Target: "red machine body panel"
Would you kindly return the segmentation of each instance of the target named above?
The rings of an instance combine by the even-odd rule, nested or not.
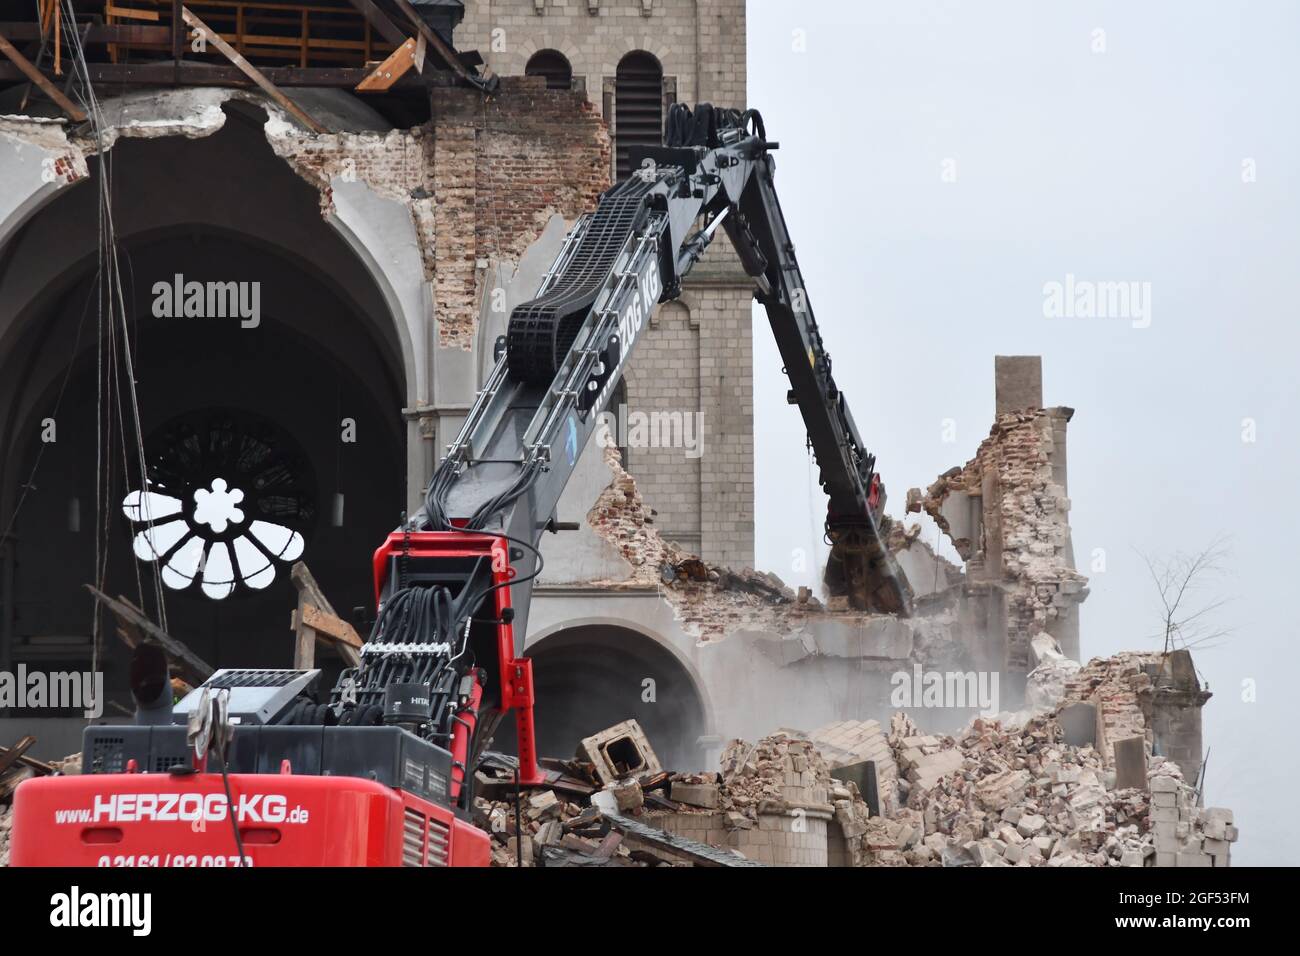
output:
[[[19,786],[14,797],[11,860],[13,866],[233,867],[240,863],[221,774],[209,773],[183,775],[124,773],[30,779]],[[360,778],[281,774],[231,774],[228,780],[248,866],[488,866],[490,859],[489,836],[445,809],[403,792]]]
[[[394,557],[405,557],[412,560],[490,556],[494,586],[492,612],[504,622],[497,626],[497,653],[501,677],[500,704],[503,710],[515,710],[520,781],[524,785],[543,783],[546,777],[537,764],[533,707],[535,699],[531,659],[516,656],[513,626],[506,619],[511,608],[510,584],[516,575],[510,561],[509,542],[505,537],[477,531],[397,532],[392,533],[375,552],[372,558],[376,603],[382,602],[390,563]],[[456,734],[452,749],[453,757],[462,767],[466,764],[469,740],[475,724],[470,722]],[[453,772],[452,799],[458,796],[463,780],[463,770]]]

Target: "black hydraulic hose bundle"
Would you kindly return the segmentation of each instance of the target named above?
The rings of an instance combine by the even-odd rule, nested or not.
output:
[[[713,106],[706,103],[697,104],[693,109],[681,103],[674,103],[670,108],[665,128],[664,143],[670,147],[694,147],[715,148],[721,145],[719,131],[725,129],[738,129],[744,131],[752,126],[754,134],[762,141],[766,141],[765,127],[760,113],[752,108],[744,111]]]
[[[517,476],[508,486],[492,498],[480,505],[469,517],[464,527],[456,528],[446,510],[446,499],[457,478],[455,467],[445,459],[437,468],[426,492],[424,505],[425,523],[429,530],[443,530],[482,531],[486,524],[529,491],[542,472],[542,464],[538,459],[522,462]]]

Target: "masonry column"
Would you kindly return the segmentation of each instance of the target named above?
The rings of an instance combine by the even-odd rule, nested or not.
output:
[[[1190,653],[1186,648],[1172,651],[1164,660],[1160,672],[1156,677],[1151,716],[1154,752],[1177,762],[1188,784],[1196,785],[1201,771],[1203,754],[1202,723],[1202,708],[1212,695],[1200,685]]]
[[[737,567],[752,566],[754,558],[754,519],[752,374],[753,282],[743,271],[726,235],[720,235],[685,285],[699,305],[692,317],[699,323],[700,401],[704,424],[704,447],[700,463],[701,555],[705,560]],[[696,76],[697,101],[726,107],[747,107],[745,0],[714,0],[698,4]]]
[[[699,390],[703,427],[703,442],[700,463],[700,509],[701,557],[710,562],[737,567],[752,566],[754,549],[752,281],[740,268],[728,243],[715,241],[715,246],[693,272],[687,287],[698,304],[700,381]]]

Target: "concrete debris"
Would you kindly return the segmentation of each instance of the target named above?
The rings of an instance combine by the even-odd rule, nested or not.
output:
[[[618,829],[621,842],[629,846],[629,855],[635,860],[653,860],[656,866],[712,866],[733,867],[758,865],[756,862],[737,852],[701,842],[663,830],[648,823],[616,813],[608,814],[611,826]]]
[[[832,780],[827,763],[812,741],[780,733],[753,743],[737,740],[727,744],[717,773],[671,773],[659,771],[620,778],[601,785],[595,763],[580,758],[598,753],[603,742],[628,739],[630,720],[587,738],[576,761],[544,761],[546,767],[562,766],[551,786],[531,790],[515,809],[513,795],[513,769],[506,760],[491,760],[478,772],[479,794],[474,801],[473,822],[491,835],[493,865],[517,866],[521,840],[525,866],[731,865],[766,864],[826,866],[832,857],[859,862],[866,858],[869,811],[855,783]],[[585,795],[576,792],[589,783]]]
[[[644,792],[636,779],[628,778],[607,785],[603,792],[609,794],[613,799],[614,806],[618,812],[626,812],[636,810],[645,804]]]
[[[720,793],[717,785],[708,783],[692,783],[682,780],[674,780],[671,786],[669,795],[672,800],[692,806],[711,810],[718,809],[720,804]]]
[[[1026,708],[1031,716],[1052,710],[1065,695],[1068,682],[1080,669],[1079,663],[1062,655],[1054,639],[1044,632],[1033,640],[1037,641],[1047,639],[1055,650],[1038,655],[1038,662],[1027,678],[1025,697]],[[1041,645],[1035,645],[1035,653],[1040,649]]]
[[[717,773],[665,772],[640,726],[630,719],[584,739],[575,760],[545,759],[548,785],[528,789],[515,806],[513,757],[487,754],[477,773],[472,822],[490,834],[492,865],[533,867],[652,866],[1227,866],[1239,833],[1230,810],[1204,807],[1176,761],[1151,754],[1145,706],[1168,669],[1161,655],[1121,654],[1079,667],[1057,709],[1013,723],[978,717],[956,736],[923,733],[906,713],[894,713],[887,731],[876,721],[839,721],[808,732],[786,729],[752,743],[734,739],[722,750]],[[47,765],[0,747],[13,771],[79,773],[79,754]],[[1088,709],[1100,735],[1094,743],[1070,744],[1062,716]],[[7,863],[10,809],[0,800],[0,863]],[[1141,786],[1117,787],[1117,776],[1131,779],[1139,767]],[[1062,664],[1046,653],[1039,667]]]
[[[591,764],[596,780],[607,785],[629,778],[636,779],[661,773],[663,769],[658,758],[637,721],[627,720],[582,740],[578,748],[578,757]]]
[[[833,778],[843,782],[853,782],[871,806],[872,812],[890,814],[897,810],[897,785],[899,769],[885,733],[877,720],[862,721],[848,720],[831,723],[810,732],[807,736],[827,760]]]
[[[900,825],[891,835],[893,845],[874,848],[873,865],[972,865],[1071,866],[1228,865],[1228,845],[1237,837],[1229,811],[1197,809],[1195,790],[1186,784],[1176,763],[1157,756],[1150,759],[1150,789],[1115,789],[1115,775],[1099,750],[1090,745],[1077,747],[1066,744],[1056,716],[1034,717],[1021,727],[1005,727],[997,720],[976,719],[960,738],[915,736],[910,720],[900,714],[894,718],[890,740],[900,766],[908,768],[906,811],[892,822],[907,826],[919,814],[924,832],[919,845]],[[933,764],[942,754],[947,763]]]
[[[1065,699],[1090,704],[1095,711],[1095,737],[1097,749],[1102,753],[1107,767],[1114,766],[1113,748],[1115,741],[1140,736],[1151,742],[1152,736],[1148,729],[1152,721],[1155,678],[1159,671],[1162,655],[1155,653],[1138,653],[1124,652],[1108,658],[1095,658],[1065,682]]]
[[[720,774],[674,775],[673,789],[679,781],[689,785],[691,795],[709,794],[706,801],[711,803],[716,792],[716,806],[710,807],[683,802],[674,807],[657,806],[644,819],[666,831],[737,852],[747,858],[765,864],[795,866],[825,866],[829,863],[831,830],[836,808],[829,798],[832,788],[849,793],[849,786],[833,782],[827,762],[812,741],[793,737],[783,731],[754,743],[734,739],[724,749],[720,759]],[[865,814],[865,802],[857,797]]]

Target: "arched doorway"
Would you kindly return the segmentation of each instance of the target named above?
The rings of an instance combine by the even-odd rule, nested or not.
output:
[[[615,625],[595,624],[562,629],[543,638],[527,652],[533,663],[536,703],[535,707],[539,754],[546,756],[570,757],[581,739],[629,717],[639,722],[666,768],[685,770],[701,769],[705,761],[698,739],[707,732],[706,708],[696,681],[679,659],[665,646],[638,631]],[[510,733],[497,734],[499,745],[514,736]]]

